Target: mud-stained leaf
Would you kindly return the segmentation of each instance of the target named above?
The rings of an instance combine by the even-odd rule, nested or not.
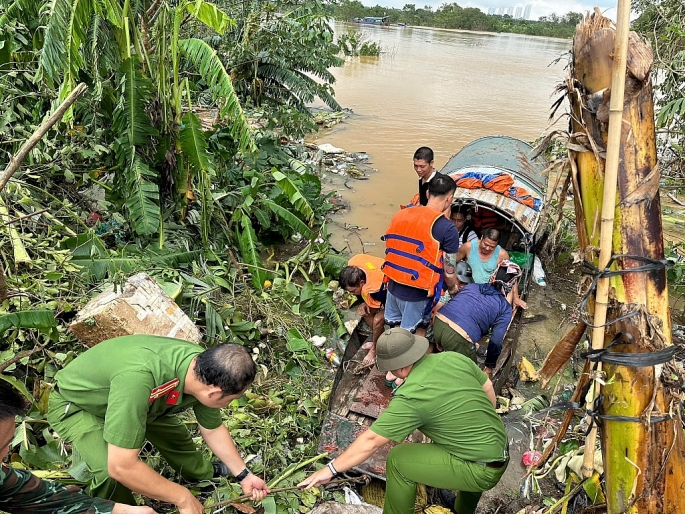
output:
[[[254,507],[248,504],[242,503],[229,503],[229,505],[238,511],[244,514],[254,514],[258,511]]]

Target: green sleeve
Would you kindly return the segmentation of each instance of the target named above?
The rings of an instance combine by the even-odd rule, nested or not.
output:
[[[221,410],[208,407],[198,402],[198,403],[193,406],[193,410],[198,424],[204,428],[211,430],[219,427],[222,423]]]
[[[474,361],[469,360],[470,370],[478,381],[481,386],[485,384],[488,379],[487,375],[482,371],[478,365],[473,362]]]
[[[113,377],[111,381],[104,426],[104,440],[108,443],[125,449],[139,449],[144,445],[148,410],[150,405],[149,399],[154,383],[154,378],[151,374],[144,372],[124,372]]]
[[[11,513],[54,514],[108,514],[112,512],[115,504],[108,500],[88,496],[75,486],[65,486],[60,483],[42,480],[26,470],[17,470],[3,466],[0,470],[0,511]]]
[[[370,429],[378,435],[397,442],[401,442],[416,429],[422,425],[422,420],[417,410],[412,407],[410,400],[402,397],[395,397],[391,401],[388,407],[371,426]]]

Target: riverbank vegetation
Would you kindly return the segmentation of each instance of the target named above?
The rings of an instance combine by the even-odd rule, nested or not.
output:
[[[203,330],[205,344],[236,340],[254,353],[261,372],[249,395],[226,410],[227,422],[254,470],[270,479],[288,473],[281,486],[298,482],[304,472],[290,473],[299,462],[316,455],[316,436],[330,381],[328,367],[306,339],[324,333],[333,343],[344,330],[328,282],[347,261],[330,249],[325,218],[331,204],[305,147],[293,141],[315,128],[317,119],[307,107],[315,98],[337,111],[330,68],[344,63],[319,1],[259,0],[245,4],[226,1],[66,1],[0,0],[0,171],[5,167],[44,120],[82,82],[88,90],[41,140],[9,180],[0,179],[0,360],[1,378],[16,385],[33,404],[12,442],[13,462],[54,478],[85,481],[88,473],[77,455],[68,454],[45,428],[47,397],[55,373],[85,349],[65,328],[78,309],[108,284],[119,284],[136,271],[146,271],[172,293],[187,315]],[[299,512],[299,505],[313,505],[316,495],[288,493],[264,502],[266,512]],[[167,476],[175,476],[154,451],[145,450],[149,464]],[[239,494],[226,482],[218,484],[212,502]]]
[[[402,23],[406,25],[492,32],[512,33],[561,38],[572,38],[576,24],[582,19],[582,13],[570,12],[561,16],[554,14],[543,17],[536,21],[532,20],[515,19],[508,15],[488,15],[476,7],[461,7],[457,2],[445,3],[435,10],[431,6],[419,7],[415,4],[406,4],[402,9],[379,6],[369,7],[365,6],[358,0],[341,0],[328,3],[328,12],[335,18],[341,21],[351,21],[355,18],[370,16],[390,16],[390,24]]]

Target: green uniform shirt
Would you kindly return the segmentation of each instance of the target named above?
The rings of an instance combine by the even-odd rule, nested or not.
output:
[[[403,385],[397,389],[388,407],[370,428],[376,434],[400,443],[412,432],[417,429],[451,454],[463,460],[475,462],[487,462],[500,461],[506,459],[507,438],[504,426],[482,387],[488,377],[468,358],[455,352],[444,352],[425,356],[416,362]]]
[[[201,405],[195,397],[183,394],[185,377],[192,359],[204,350],[199,345],[178,339],[147,335],[134,335],[107,340],[91,348],[75,359],[55,376],[60,394],[71,403],[68,409],[80,409],[104,420],[104,441],[116,446],[131,449],[141,448],[145,440],[146,422],[193,407],[197,422],[204,428],[215,429],[222,423],[220,411]],[[169,394],[150,402],[150,397],[152,390],[175,379],[179,379],[179,384],[172,390],[177,397],[174,404],[167,403]]]

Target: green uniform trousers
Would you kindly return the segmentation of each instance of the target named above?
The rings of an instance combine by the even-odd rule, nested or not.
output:
[[[473,514],[483,491],[488,490],[495,486],[506,469],[506,465],[498,469],[488,467],[482,464],[465,461],[452,455],[436,444],[409,443],[397,445],[389,452],[386,464],[386,492],[383,514],[413,514],[418,483],[433,487],[458,491],[454,509],[457,514]]]
[[[71,442],[73,447],[79,452],[93,476],[88,492],[93,496],[112,500],[116,502],[135,505],[135,501],[131,491],[120,483],[109,477],[107,464],[108,454],[108,443],[103,439],[104,420],[80,409],[66,400],[58,392],[53,391],[50,396],[49,403],[48,422],[63,440]],[[153,421],[148,420],[146,428],[146,439],[156,447],[170,466],[185,478],[191,480],[201,480],[211,478],[213,474],[212,464],[203,458],[193,441],[187,429],[176,416],[161,417]]]
[[[434,321],[434,341],[445,351],[451,351],[459,353],[467,357],[477,364],[477,353],[474,344],[468,340],[441,319],[437,318]]]

